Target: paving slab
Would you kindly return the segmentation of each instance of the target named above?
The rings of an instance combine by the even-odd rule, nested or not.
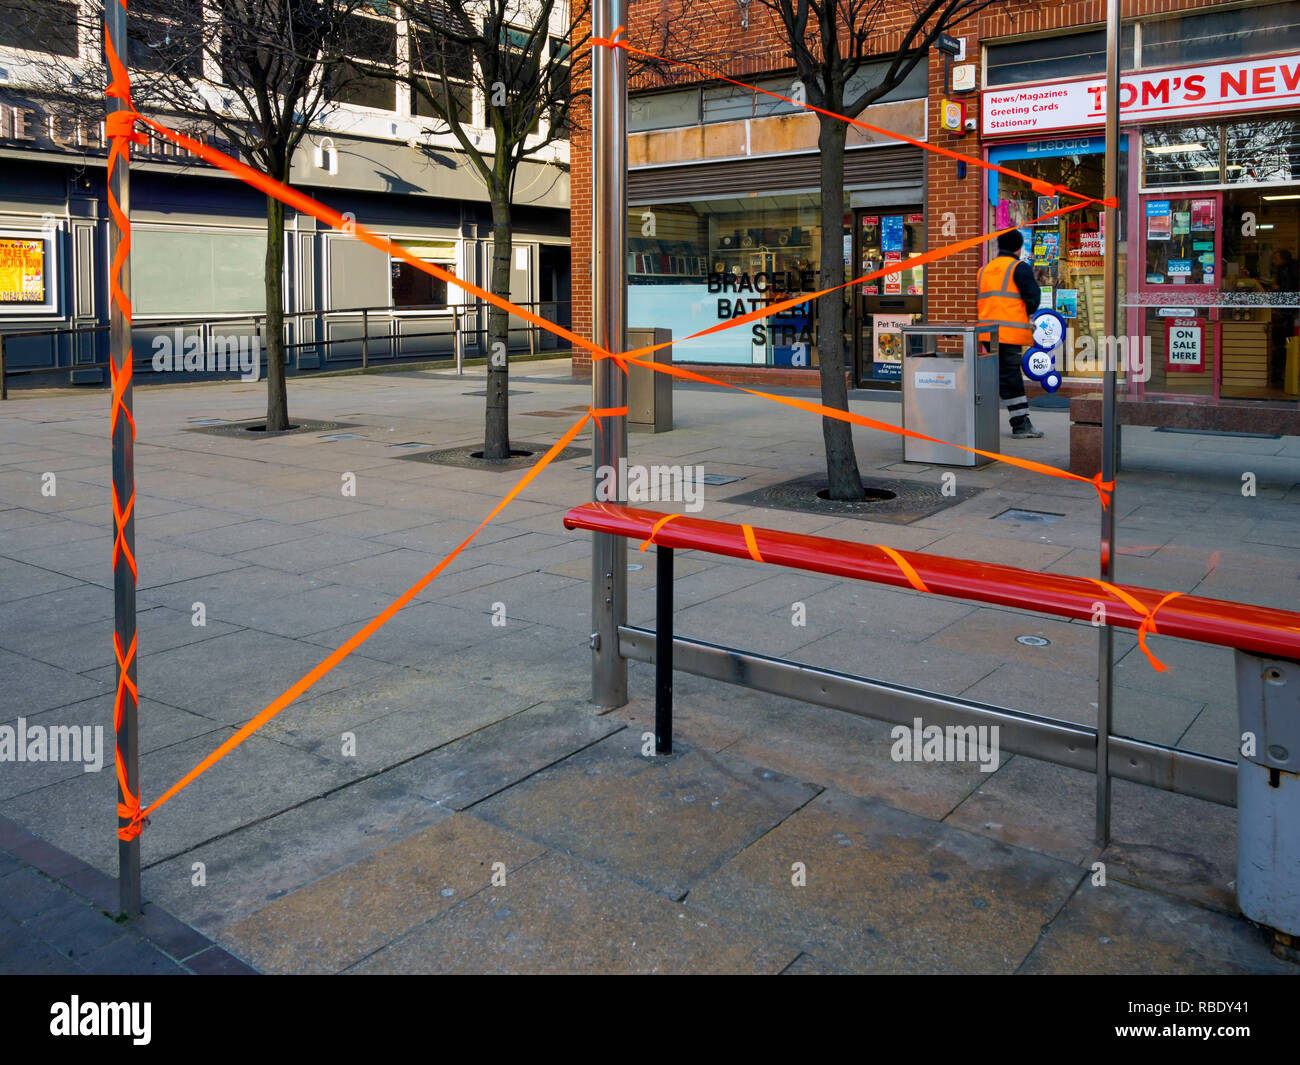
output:
[[[597,867],[551,852],[507,876],[505,887],[488,886],[438,919],[425,923],[348,971],[354,973],[491,973],[570,974],[779,973],[790,965],[797,953],[710,916],[699,914]]]
[[[461,812],[277,901],[223,930],[221,944],[265,973],[335,973],[352,966],[403,933],[452,907],[459,900],[484,888],[494,875],[508,874],[543,853],[545,848]]]
[[[768,769],[682,746],[670,757],[645,756],[642,737],[622,731],[472,808],[476,815],[556,849],[591,862],[677,900],[700,879],[737,852],[772,829],[815,795],[818,789]]]
[[[1084,873],[1078,867],[830,789],[732,860],[691,890],[689,908],[716,915],[854,971],[877,973],[1014,973],[1037,942],[1042,928],[1061,909]],[[795,887],[799,862],[807,883]]]
[[[1296,965],[1273,956],[1264,935],[1248,923],[1182,901],[1115,882],[1101,888],[1084,883],[1045,932],[1018,971],[1023,974],[1135,974],[1148,975],[1259,974],[1296,975]]]

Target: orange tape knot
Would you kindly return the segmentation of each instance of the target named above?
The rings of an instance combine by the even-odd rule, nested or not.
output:
[[[601,46],[616,49],[628,50],[630,46],[628,41],[618,39],[620,35],[626,32],[626,28],[620,25],[615,30],[611,38],[591,37],[589,43],[594,46]]]
[[[131,143],[146,144],[148,139],[144,133],[135,130],[135,124],[140,118],[138,112],[131,110],[119,110],[108,113],[106,117],[106,136],[111,140],[125,140]]]
[[[1172,592],[1166,594],[1155,607],[1149,610],[1138,600],[1113,584],[1097,579],[1092,579],[1095,583],[1121,600],[1144,619],[1137,630],[1139,647],[1157,672],[1165,672],[1168,668],[1156,658],[1147,646],[1146,641],[1147,634],[1158,634],[1155,622],[1155,615],[1161,608],[1173,599],[1184,593]]]
[[[677,514],[667,514],[660,518],[654,525],[647,539],[640,544],[639,551],[645,552],[648,547],[655,542],[655,537],[663,526],[669,522],[682,516]]]
[[[926,593],[930,591],[912,565],[896,550],[885,545],[875,545],[883,552],[897,565],[914,589]]]

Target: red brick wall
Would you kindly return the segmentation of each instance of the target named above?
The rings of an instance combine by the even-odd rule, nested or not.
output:
[[[746,80],[765,73],[792,69],[788,43],[770,11],[751,2],[749,29],[741,31],[739,9],[733,0],[631,0],[627,39],[640,48]],[[1104,22],[1106,0],[1002,0],[951,31],[967,40],[968,62],[978,60],[980,41],[1001,37],[1047,33]],[[932,152],[927,153],[927,247],[933,249],[983,233],[982,195],[984,170],[968,163],[965,179],[957,179],[957,161]],[[590,231],[591,207],[589,123],[583,118],[571,143],[572,242],[574,329],[583,336],[591,333]],[[927,267],[927,316],[937,323],[975,320],[975,276],[985,256],[979,247],[929,263]],[[939,129],[939,103],[943,87],[943,65],[933,53],[930,61],[929,143],[979,158],[982,149],[978,133],[954,135]],[[1122,0],[1122,17],[1129,18],[1225,5],[1233,0]],[[651,71],[633,77],[634,89],[664,84],[686,85],[704,79],[679,70],[665,78]],[[900,30],[884,27],[879,36],[878,53],[886,56],[897,43]],[[575,374],[590,373],[590,357],[579,351],[572,360]],[[962,96],[972,117],[978,117],[978,92]],[[898,5],[897,27],[910,21],[907,5]],[[946,216],[955,222],[955,235],[943,231]],[[664,26],[672,27],[668,39],[664,35]]]

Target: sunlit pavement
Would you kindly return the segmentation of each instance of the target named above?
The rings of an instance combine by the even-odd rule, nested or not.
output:
[[[1235,811],[1117,782],[1113,845],[1094,847],[1091,775],[1005,754],[994,773],[973,764],[893,761],[889,726],[678,674],[675,755],[642,755],[653,712],[652,671],[632,664],[628,707],[600,716],[589,702],[589,541],[562,528],[562,512],[592,495],[589,455],[550,467],[415,601],[288,709],[155,814],[142,836],[145,898],[175,919],[149,955],[133,941],[50,940],[51,911],[103,897],[117,861],[112,739],[113,651],[106,391],[18,393],[0,408],[0,724],[102,726],[108,750],[99,773],[72,762],[0,762],[0,812],[51,848],[16,835],[0,861],[0,967],[154,972],[210,949],[262,971],[1257,972],[1289,969],[1234,909]],[[402,457],[481,441],[481,377],[421,372],[290,381],[291,415],[347,427],[260,441],[188,431],[207,421],[253,419],[265,411],[262,384],[137,389],[141,787],[147,804],[458,545],[520,475],[432,465]],[[1095,722],[1097,636],[1093,626],[683,552],[677,565],[677,633],[1080,722]],[[742,481],[704,489],[704,517],[1095,577],[1100,509],[1092,487],[1000,465],[955,474],[974,497],[907,525],[765,509],[722,501],[821,467],[818,419],[742,395],[679,388],[673,433],[631,436],[631,462],[687,464]],[[1126,429],[1117,514],[1122,582],[1296,609],[1300,441],[1175,435]],[[1153,637],[1150,647],[1171,669],[1157,675],[1126,633],[1117,635],[1117,731],[1230,758],[1237,728],[1230,652]],[[517,366],[511,428],[515,440],[554,441],[591,396],[560,361]],[[856,431],[863,474],[940,485],[944,470],[902,465],[898,438]],[[1045,439],[1003,444],[1004,449],[1066,467],[1067,413],[1034,411]],[[629,621],[653,624],[653,564],[631,548]],[[855,410],[897,423],[899,404],[856,399]]]

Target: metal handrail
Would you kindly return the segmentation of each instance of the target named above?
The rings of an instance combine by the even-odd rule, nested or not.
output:
[[[470,303],[423,304],[407,307],[382,305],[285,311],[283,316],[286,321],[296,322],[303,319],[343,318],[360,315],[362,322],[361,338],[302,340],[284,344],[285,352],[308,348],[327,348],[333,344],[361,342],[361,369],[369,369],[370,335],[369,328],[371,315],[385,316],[385,326],[404,317],[427,313],[446,315],[451,320],[453,349],[458,373],[463,372],[465,340],[472,335],[476,341],[487,334],[487,324],[468,326],[465,319],[479,315],[491,306],[485,301],[480,300]],[[8,398],[7,382],[10,377],[67,373],[75,370],[105,368],[111,364],[105,359],[64,366],[8,368],[5,347],[8,340],[108,333],[108,324],[97,325],[6,332],[0,324],[0,401]],[[263,312],[255,314],[229,314],[134,320],[133,328],[163,329],[190,326],[207,326],[214,323],[251,321],[258,335],[262,334],[267,315]],[[536,308],[543,318],[547,308],[555,308],[557,319],[560,307],[572,307],[572,300],[548,300],[515,303],[520,308]],[[530,323],[523,326],[527,333],[530,356],[538,354],[540,326]],[[402,333],[398,339],[409,340],[446,336],[445,332]],[[392,340],[393,333],[386,331],[373,339]]]

